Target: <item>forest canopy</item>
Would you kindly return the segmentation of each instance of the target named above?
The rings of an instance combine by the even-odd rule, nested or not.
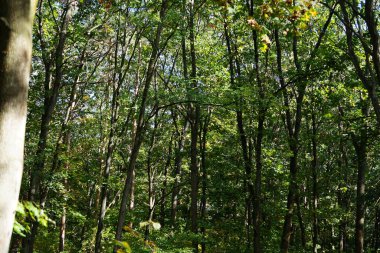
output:
[[[378,252],[380,248],[380,161],[379,153],[380,103],[378,98],[380,81],[379,1],[370,0],[114,0],[38,0],[36,9],[31,40],[33,46],[27,106],[23,176],[9,252],[164,252],[255,252]],[[8,81],[0,70],[0,104],[9,95],[4,87]],[[5,11],[0,10],[0,31],[5,31],[6,17]],[[13,143],[0,140],[0,151]],[[0,8],[15,8],[0,0]],[[5,40],[8,33],[1,32],[0,38]],[[14,62],[14,66],[21,69],[20,63]],[[0,173],[3,165],[0,156]],[[10,54],[16,54],[16,47]]]

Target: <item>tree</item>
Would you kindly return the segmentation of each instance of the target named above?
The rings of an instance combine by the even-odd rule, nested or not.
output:
[[[14,1],[2,0],[0,3],[0,33],[1,35],[0,46],[0,148],[1,152],[0,157],[0,224],[1,228],[0,235],[0,252],[8,252],[9,245],[12,232],[13,223],[19,194],[23,169],[24,141],[27,110],[27,98],[31,59],[32,47],[32,26],[36,5],[36,1]]]

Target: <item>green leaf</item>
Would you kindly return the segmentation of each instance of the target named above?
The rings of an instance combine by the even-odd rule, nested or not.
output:
[[[123,241],[119,241],[115,240],[115,245],[119,246],[123,248],[124,249],[120,251],[119,249],[118,252],[121,251],[119,252],[131,253],[132,251],[130,246],[127,242]]]

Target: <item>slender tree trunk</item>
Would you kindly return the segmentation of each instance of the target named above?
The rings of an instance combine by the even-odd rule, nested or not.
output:
[[[97,229],[95,241],[95,253],[101,252],[101,243],[102,235],[104,224],[104,220],[107,207],[108,187],[108,182],[110,174],[112,162],[114,148],[115,148],[115,130],[118,117],[118,109],[119,105],[118,101],[119,97],[121,84],[120,82],[122,74],[116,70],[123,67],[123,62],[124,57],[121,57],[122,61],[119,67],[118,61],[119,45],[119,31],[118,29],[116,40],[116,45],[114,59],[114,75],[112,81],[113,86],[111,110],[110,129],[108,140],[108,144],[107,151],[105,168],[104,169],[100,197],[101,206],[100,209],[98,219]],[[122,41],[122,45],[124,45],[126,40],[126,30],[125,28]],[[116,81],[116,75],[119,74],[119,79],[120,80]],[[120,16],[119,19],[120,22]]]
[[[339,150],[341,154],[340,159],[338,159],[338,165],[340,169],[340,173],[344,176],[344,183],[339,185],[340,190],[338,193],[338,202],[343,211],[344,212],[348,212],[349,201],[350,201],[347,191],[349,182],[348,181],[347,168],[349,167],[346,148],[347,144],[342,138],[339,143]],[[339,253],[347,252],[348,246],[347,223],[347,218],[343,217],[339,225]],[[338,126],[340,132],[344,131],[342,122],[341,118],[344,114],[343,109],[339,107],[340,116]],[[342,189],[347,188],[344,190]]]
[[[297,212],[298,222],[300,227],[301,237],[301,244],[303,249],[306,249],[306,231],[303,219],[301,207],[301,200],[299,196],[297,196]]]
[[[59,252],[63,252],[64,250],[65,243],[66,227],[66,207],[64,207],[62,213],[60,223],[60,228],[59,245]]]
[[[24,140],[27,108],[27,95],[31,61],[32,45],[32,27],[36,4],[34,0],[27,1],[15,0],[10,1],[6,0],[0,0],[0,32],[1,36],[0,45],[0,153],[0,247],[0,253],[7,253],[9,248],[13,225],[15,212],[18,201],[18,197],[20,189],[23,167]]]
[[[63,182],[64,188],[63,198],[64,198],[63,208],[61,218],[60,226],[59,247],[59,252],[63,252],[64,250],[65,245],[66,229],[66,222],[67,218],[66,214],[67,212],[66,207],[67,203],[66,203],[68,188],[68,181],[67,179],[68,175],[66,175]],[[70,150],[71,138],[70,132],[66,131],[68,132],[65,132],[64,140],[64,144],[66,147],[66,154],[68,155],[70,154]],[[64,168],[67,174],[69,170],[70,169],[70,165],[68,161],[65,161]]]
[[[312,192],[313,190],[312,197],[312,214],[313,218],[312,233],[313,253],[317,253],[318,237],[318,219],[317,215],[318,203],[318,170],[317,172],[318,166],[317,145],[317,131],[315,113],[313,110],[312,115],[312,165]]]
[[[253,216],[254,238],[254,253],[262,253],[261,238],[261,202],[262,168],[262,145],[264,134],[264,126],[265,116],[267,108],[263,100],[265,100],[265,94],[264,87],[262,83],[260,73],[259,50],[259,46],[257,32],[254,30],[253,34],[255,58],[255,65],[256,79],[259,91],[260,100],[259,101],[258,115],[257,117],[258,123],[256,136],[255,151],[255,155],[256,173],[254,195],[253,212],[254,210]]]
[[[47,143],[50,130],[50,125],[58,98],[60,89],[62,84],[63,72],[63,54],[66,42],[68,25],[72,19],[74,3],[67,0],[64,4],[63,12],[61,18],[60,31],[58,35],[58,43],[55,49],[55,70],[52,85],[51,82],[51,64],[52,60],[44,59],[45,68],[44,95],[44,106],[43,104],[44,111],[41,117],[41,121],[39,139],[36,154],[36,160],[31,172],[30,185],[28,200],[33,201],[37,201],[39,197],[41,209],[44,206],[43,195],[40,188],[42,179],[43,172],[45,168],[46,152]],[[30,234],[23,241],[23,249],[24,253],[33,253],[35,238],[37,235],[38,223],[32,220],[31,230]],[[42,8],[42,3],[39,7]]]
[[[154,179],[155,175],[155,171],[152,166],[152,152],[155,144],[156,136],[156,131],[159,126],[158,125],[158,116],[156,113],[154,120],[154,126],[152,130],[150,142],[147,157],[147,164],[148,186],[148,218],[147,216],[149,223],[153,218],[153,214],[155,206]],[[146,243],[149,239],[150,227],[150,224],[148,224],[145,229],[145,233],[144,240]]]
[[[252,205],[251,203],[254,198],[254,188],[251,180],[253,167],[252,162],[250,158],[247,137],[245,131],[243,118],[242,105],[242,100],[240,96],[236,100],[237,107],[236,116],[237,127],[239,135],[240,143],[242,151],[243,158],[245,170],[245,184],[247,185],[248,193],[247,201],[248,217],[247,236],[248,234],[247,243],[247,251],[250,251],[251,246],[250,225],[252,222],[252,218],[251,209]],[[224,23],[224,30],[225,34],[228,57],[229,61],[230,83],[232,88],[236,90],[237,86],[235,80],[235,69],[234,64],[236,64],[236,72],[239,77],[240,75],[240,66],[238,62],[234,59],[232,51],[232,45],[227,22],[226,20]]]
[[[200,212],[202,223],[200,230],[201,233],[203,238],[201,244],[201,252],[204,253],[206,252],[206,244],[205,240],[206,236],[206,226],[205,228],[206,216],[207,194],[207,176],[206,153],[207,136],[208,130],[208,125],[210,121],[211,115],[211,111],[209,108],[209,112],[204,120],[203,126],[201,130],[200,137],[200,142],[201,162],[201,166],[202,176],[201,180],[202,184],[202,191],[200,208]]]
[[[175,124],[176,129],[177,141],[177,148],[175,154],[175,170],[174,175],[175,179],[173,189],[172,197],[171,218],[171,225],[174,229],[175,225],[177,212],[177,208],[179,201],[180,187],[179,185],[181,181],[182,163],[182,156],[184,145],[185,137],[187,130],[188,125],[188,121],[186,118],[181,132],[179,130],[177,122],[177,115],[173,110],[173,120]],[[185,34],[182,35],[181,44],[182,56],[183,74],[184,80],[188,80],[188,69],[187,58],[186,41],[186,37],[185,33],[187,28],[187,24],[184,24],[182,32]],[[186,0],[183,0],[182,11],[183,15],[186,15]]]
[[[362,129],[359,137],[353,135],[353,141],[355,149],[357,161],[357,181],[356,208],[355,231],[355,253],[364,253],[364,229],[365,207],[365,176],[367,169],[367,129]]]
[[[346,5],[347,3],[343,0],[339,0],[339,2],[343,16],[343,19],[346,32],[346,41],[347,45],[348,53],[354,66],[356,72],[359,78],[367,90],[370,99],[375,113],[379,129],[380,125],[380,104],[376,90],[380,79],[380,70],[379,41],[379,36],[377,31],[377,27],[373,7],[373,0],[365,0],[365,21],[366,21],[372,45],[372,52],[371,56],[373,60],[376,76],[373,75],[369,77],[366,73],[368,69],[372,69],[372,68],[367,61],[365,68],[362,67],[358,56],[355,51],[354,38],[354,27],[348,13]]]
[[[377,206],[375,213],[375,221],[373,235],[373,245],[372,247],[375,252],[380,249],[380,208],[378,207]]]
[[[129,196],[132,186],[132,181],[139,152],[141,144],[143,140],[143,135],[145,131],[145,111],[147,103],[148,95],[153,77],[155,69],[157,59],[159,55],[160,44],[163,28],[163,22],[160,22],[157,28],[155,38],[152,47],[152,51],[148,65],[147,69],[146,74],[145,82],[143,88],[141,101],[139,109],[137,125],[135,136],[135,140],[133,144],[127,170],[127,176],[125,181],[122,195],[116,232],[115,239],[119,241],[121,239],[122,231],[125,221],[126,210]],[[160,12],[160,19],[163,20],[165,18],[168,6],[168,0],[162,0]],[[114,252],[117,252],[117,247],[114,247]]]
[[[200,120],[200,107],[198,103],[191,105],[190,110],[190,128],[191,132],[190,155],[190,172],[191,190],[190,199],[191,197],[190,209],[191,229],[192,233],[197,234],[198,232],[198,185],[199,177],[198,158],[197,160],[198,152],[198,135]],[[189,26],[190,34],[189,38],[190,44],[190,48],[191,70],[190,77],[192,81],[191,87],[196,93],[198,89],[197,79],[196,81],[197,75],[196,52],[195,51],[195,27],[194,23],[195,17],[195,0],[190,0],[189,17]],[[198,240],[194,239],[192,243],[193,245],[193,252],[198,253]]]
[[[177,144],[174,161],[175,165],[174,178],[174,182],[172,195],[171,216],[171,225],[174,229],[175,226],[177,213],[177,209],[179,202],[180,188],[182,169],[183,150],[184,148],[185,137],[187,130],[188,126],[188,122],[186,119],[182,128],[181,131],[178,129],[178,125],[176,122],[176,115],[173,115],[173,120],[175,123],[176,128]]]
[[[167,191],[166,193],[167,188],[168,178],[167,180],[168,170],[171,164],[172,156],[172,139],[171,137],[168,152],[168,154],[164,169],[164,179],[163,184],[161,190],[161,196],[160,217],[160,222],[162,227],[164,227],[166,224],[166,212],[165,212],[167,200]]]
[[[292,154],[289,160],[289,169],[290,175],[287,202],[287,209],[284,220],[283,231],[281,241],[281,253],[287,253],[289,250],[290,242],[292,231],[292,219],[294,212],[294,208],[297,201],[296,194],[297,196],[297,169],[299,140],[298,139],[301,128],[303,98],[305,94],[306,87],[306,83],[302,82],[298,88],[298,93],[296,99],[296,110],[294,114],[295,119],[293,120],[292,114],[289,107],[288,96],[282,70],[282,57],[281,48],[278,35],[278,31],[276,28],[275,33],[275,37],[277,52],[277,67],[280,78],[280,84],[283,89],[284,103],[286,107],[285,120],[286,126],[288,130],[289,148]],[[293,56],[295,65],[298,72],[302,71],[298,60],[297,41],[296,35],[293,38]]]

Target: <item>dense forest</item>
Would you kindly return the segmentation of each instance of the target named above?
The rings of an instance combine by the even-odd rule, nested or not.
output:
[[[56,0],[0,0],[0,231],[0,252],[44,253],[53,252],[137,252],[188,253],[282,252],[380,252],[380,100],[380,2],[376,0]]]

